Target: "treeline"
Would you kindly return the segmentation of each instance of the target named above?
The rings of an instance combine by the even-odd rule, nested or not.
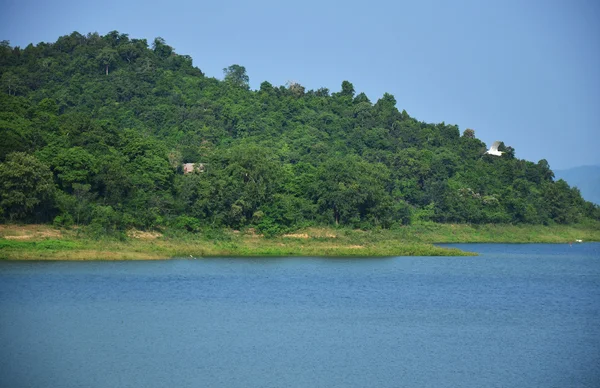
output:
[[[255,227],[269,235],[309,224],[338,224],[361,228],[390,227],[416,222],[565,224],[600,218],[599,207],[583,200],[578,190],[556,180],[546,160],[535,163],[515,158],[515,150],[502,144],[502,157],[484,155],[486,147],[469,128],[461,134],[457,125],[423,123],[398,110],[395,98],[387,93],[373,104],[364,93],[356,93],[352,84],[344,80],[339,91],[332,93],[327,89],[307,90],[297,82],[278,87],[264,81],[257,91],[250,90],[246,68],[237,64],[224,69],[224,80],[206,77],[186,55],[180,55],[160,37],[149,46],[145,39],[132,39],[116,30],[106,35],[73,33],[54,42],[15,48],[5,41],[0,43],[0,216],[3,221],[50,222],[60,225],[89,225],[102,233],[129,228],[179,227],[193,231],[206,227]],[[182,163],[202,163],[202,169],[184,175]]]

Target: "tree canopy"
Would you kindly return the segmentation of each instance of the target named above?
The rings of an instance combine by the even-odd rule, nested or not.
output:
[[[236,64],[224,68],[224,80],[206,77],[189,56],[179,54],[159,36],[149,48],[148,41],[114,31],[105,35],[72,33],[52,43],[31,44],[23,49],[2,41],[0,49],[0,218],[5,221],[39,221],[96,225],[100,229],[179,227],[194,231],[201,227],[255,227],[269,234],[308,224],[336,224],[364,228],[399,226],[413,222],[569,224],[600,216],[599,207],[583,200],[578,190],[555,178],[546,160],[535,163],[517,158],[514,148],[502,144],[503,156],[484,155],[486,147],[470,128],[461,133],[456,125],[424,123],[399,110],[394,96],[386,93],[373,104],[365,94],[356,92],[351,82],[344,80],[336,93],[324,88],[308,91],[296,81],[280,87],[264,81],[258,90],[250,90],[246,67]],[[201,163],[204,168],[184,175],[182,163]]]

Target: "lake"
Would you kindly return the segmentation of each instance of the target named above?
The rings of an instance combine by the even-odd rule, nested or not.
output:
[[[528,244],[454,244],[450,246],[481,253],[479,257],[404,257],[359,259],[341,258],[232,258],[113,262],[0,262],[0,387],[478,387],[599,387],[600,379],[600,243],[585,243],[572,245]]]

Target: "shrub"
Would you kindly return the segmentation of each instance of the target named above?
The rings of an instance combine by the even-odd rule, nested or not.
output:
[[[183,216],[179,216],[175,221],[174,226],[178,229],[185,230],[189,232],[198,232],[201,227],[201,221],[195,217]]]

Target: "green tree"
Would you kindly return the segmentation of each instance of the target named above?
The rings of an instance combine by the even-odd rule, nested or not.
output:
[[[554,178],[554,174],[550,168],[549,164],[546,159],[542,159],[537,163],[537,167],[542,180],[548,181],[552,181]]]
[[[90,183],[93,175],[96,171],[96,158],[82,147],[72,147],[74,148],[63,149],[56,155],[53,161],[53,167],[62,188],[67,191],[71,191],[73,184],[78,183],[83,184]]]
[[[118,55],[116,50],[108,47],[104,47],[98,54],[96,58],[104,69],[107,76],[109,75],[109,67],[115,63],[117,59]]]
[[[15,95],[19,94],[23,91],[24,85],[21,77],[11,71],[3,73],[0,79],[0,84],[2,85],[2,89],[9,95],[15,96]]]
[[[389,178],[389,172],[385,166],[367,163],[354,155],[337,156],[326,161],[317,172],[317,179],[316,200],[322,212],[330,216],[332,221],[336,224],[348,224],[358,226],[363,221],[379,223],[382,215],[387,209],[378,205],[385,203],[391,205],[384,186]]]
[[[233,226],[241,226],[251,221],[254,214],[262,204],[267,204],[280,187],[279,182],[281,175],[280,165],[275,160],[270,150],[254,145],[238,145],[230,149],[212,163],[214,167],[219,169],[212,170],[220,182],[216,185],[221,192],[215,194],[225,200],[223,207],[228,213],[225,218],[227,224]],[[232,190],[229,194],[221,190]],[[219,163],[221,167],[215,166],[215,163]]]
[[[158,37],[154,39],[153,44],[153,50],[156,55],[161,58],[167,58],[171,56],[172,55],[174,51],[172,47],[166,44],[166,42],[163,38],[159,37]]]
[[[17,152],[8,155],[6,161],[0,164],[0,212],[10,220],[23,220],[35,218],[40,219],[48,219],[52,210],[52,201],[55,188],[50,169],[33,155]]]
[[[133,42],[128,42],[128,43],[121,45],[117,47],[117,51],[120,57],[128,63],[131,63],[143,55],[143,49],[140,45]]]
[[[475,131],[472,129],[467,128],[463,133],[462,137],[467,138],[474,139],[475,137]]]
[[[33,133],[32,128],[33,123],[26,117],[30,105],[21,97],[16,97],[5,95],[0,95],[0,161],[4,160],[9,153],[20,151],[31,151]]]
[[[355,92],[355,90],[353,84],[348,81],[344,80],[341,85],[342,89],[340,93],[341,96],[349,97],[353,97]]]
[[[224,74],[225,78],[224,77],[225,82],[234,86],[246,89],[249,89],[249,76],[247,75],[245,67],[235,64],[223,69]]]

